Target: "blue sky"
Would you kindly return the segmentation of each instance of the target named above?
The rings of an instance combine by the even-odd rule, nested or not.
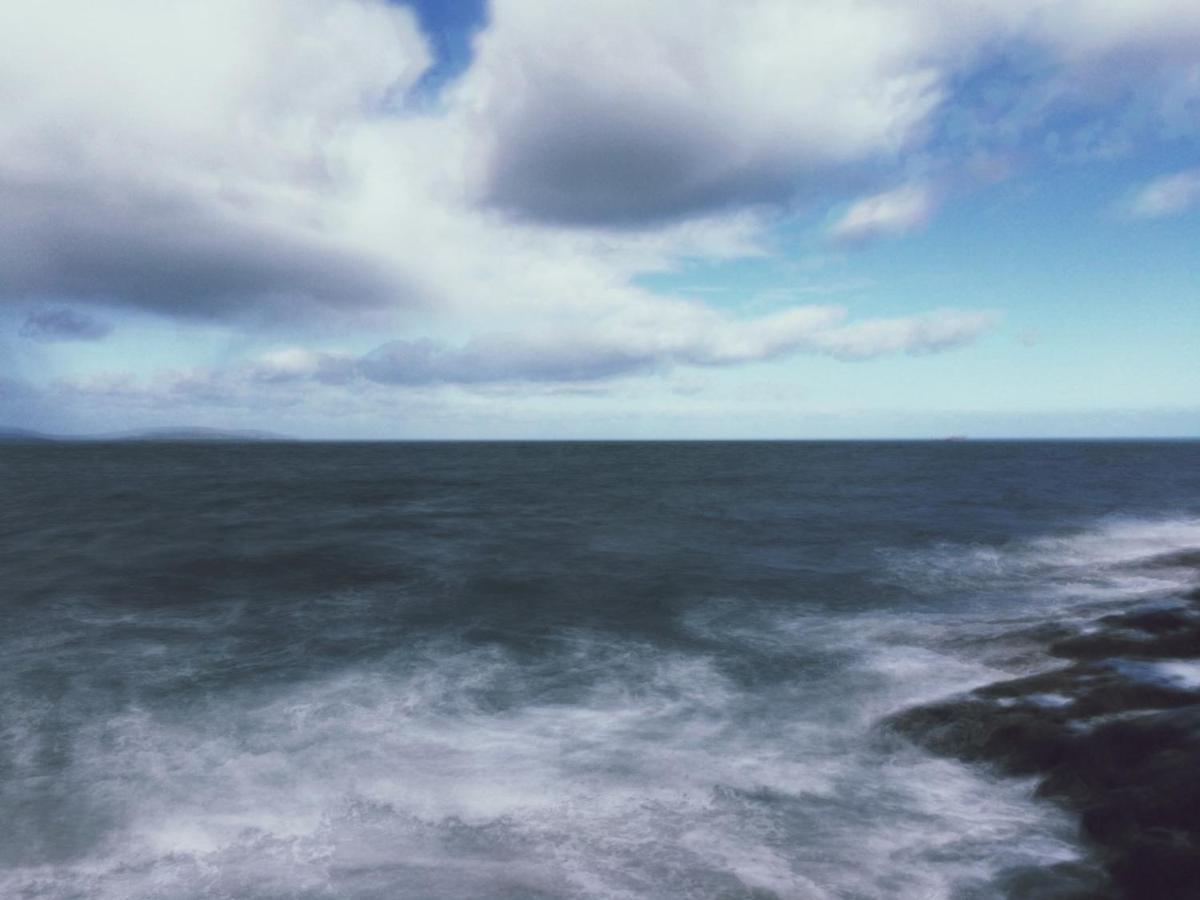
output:
[[[414,2],[394,4],[409,7],[416,15],[419,27],[431,49],[432,61],[418,83],[418,89],[435,101],[437,94],[447,82],[460,75],[470,64],[472,57],[471,43],[477,31],[486,24],[487,8],[483,0],[414,0]]]
[[[0,14],[0,93],[15,98],[0,137],[0,425],[79,433],[186,424],[350,438],[677,437],[1200,436],[1200,7],[1183,0],[1010,0],[694,3],[583,0],[569,9],[548,0],[390,4],[375,0],[133,0],[118,7],[60,1],[8,4]]]

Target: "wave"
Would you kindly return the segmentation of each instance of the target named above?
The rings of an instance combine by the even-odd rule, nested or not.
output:
[[[173,710],[131,709],[103,720],[75,723],[70,764],[60,782],[55,820],[71,819],[94,833],[76,858],[9,867],[0,874],[0,888],[6,895],[117,897],[683,897],[950,896],[963,882],[985,884],[998,869],[1077,856],[1061,820],[1029,804],[1024,792],[922,753],[863,743],[860,723],[839,720],[833,702],[816,711],[800,687],[763,692],[737,683],[712,656],[666,652],[656,646],[574,638],[551,659],[533,665],[500,651],[438,641],[396,660],[273,692],[241,691]]]
[[[918,594],[943,596],[956,591],[1003,611],[1005,607],[1062,612],[1071,606],[1114,601],[1122,603],[1174,594],[1198,583],[1194,563],[1180,555],[1200,551],[1200,517],[1168,517],[1147,519],[1109,516],[1087,527],[1064,533],[996,545],[943,543],[915,550],[881,550],[880,583],[900,585]]]
[[[1095,532],[1072,538],[1034,542],[1022,561],[1052,559],[1067,579],[1083,567],[1093,574],[1082,594],[1107,601],[1102,609],[1079,607],[1068,625],[1046,635],[1044,653],[1055,665],[892,715],[888,725],[936,752],[992,767],[995,772],[1038,779],[1038,795],[1053,800],[1079,817],[1081,832],[1111,876],[1110,886],[1088,888],[1101,896],[1137,897],[1141,900],[1180,900],[1194,896],[1200,873],[1200,783],[1195,774],[1200,763],[1200,528],[1195,520],[1109,523]],[[1129,592],[1115,612],[1112,591],[1132,578],[1139,590]],[[1070,580],[1070,594],[1079,596],[1078,581]]]
[[[543,637],[536,651],[468,640],[463,626],[418,632],[387,654],[292,680],[222,682],[174,702],[129,702],[103,714],[78,697],[10,705],[3,747],[6,806],[29,812],[3,849],[0,890],[5,896],[123,898],[776,897],[780,898],[1036,896],[1049,872],[1082,885],[1093,873],[1070,811],[1035,800],[1033,774],[1014,779],[924,749],[877,727],[901,711],[1052,666],[1048,648],[1098,604],[1158,602],[1195,585],[1196,568],[1178,555],[1200,547],[1200,519],[1110,519],[1089,530],[989,547],[967,544],[879,552],[875,583],[897,601],[844,612],[742,598],[711,599],[680,612],[680,638],[661,642],[576,627]],[[66,653],[84,635],[163,626],[159,618],[70,607],[77,632],[27,647],[28,654]],[[200,672],[238,647],[222,640],[232,619],[172,659],[173,674]],[[1141,673],[1187,686],[1196,679],[1193,663],[1158,659]],[[1073,696],[1053,685],[1032,691],[1016,705],[1064,710]],[[89,679],[103,681],[107,667],[136,665],[115,653],[89,657]]]

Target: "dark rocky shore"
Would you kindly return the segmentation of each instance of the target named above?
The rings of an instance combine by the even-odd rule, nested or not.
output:
[[[1109,884],[1091,883],[1085,875],[1066,871],[1050,894],[1013,885],[1013,896],[1048,896],[1156,898],[1200,898],[1200,589],[1147,608],[1102,616],[1078,631],[1061,630],[1049,640],[1048,653],[1067,662],[1063,667],[983,687],[963,696],[908,710],[892,718],[887,725],[935,752],[989,765],[1013,776],[1039,776],[1038,795],[1056,801],[1078,814],[1081,831],[1109,875]],[[1200,551],[1153,559],[1146,565],[1200,568]]]

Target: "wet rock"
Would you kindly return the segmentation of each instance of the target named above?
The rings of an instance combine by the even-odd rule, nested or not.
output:
[[[1015,868],[1002,873],[996,880],[995,885],[1004,896],[1024,900],[1115,900],[1119,895],[1092,867],[1072,863],[1062,863],[1043,867],[1030,866]]]
[[[1162,829],[1155,829],[1134,835],[1113,853],[1109,868],[1115,882],[1125,895],[1132,898],[1167,898],[1171,900],[1194,900],[1200,892],[1200,848],[1194,836]]]
[[[1169,608],[1148,611],[1111,615],[1103,617],[1098,621],[1105,625],[1119,628],[1134,629],[1152,634],[1164,634],[1183,630],[1198,624],[1193,613],[1183,608]]]
[[[1101,618],[1098,624],[1108,624],[1109,628],[1084,635],[1078,635],[1050,644],[1050,653],[1070,659],[1087,660],[1111,659],[1115,656],[1129,656],[1140,659],[1192,658],[1200,655],[1200,622],[1186,613],[1166,610]]]
[[[1144,658],[1188,658],[1200,655],[1200,624],[1194,624],[1154,636],[1111,631],[1082,635],[1056,642],[1050,646],[1050,651],[1054,656],[1085,660],[1093,660],[1117,657]]]
[[[1078,813],[1082,835],[1094,847],[1111,880],[1110,888],[1070,880],[1055,882],[1046,870],[1013,871],[1001,887],[1012,897],[1126,897],[1141,900],[1200,899],[1200,692],[1158,673],[1159,660],[1188,661],[1200,659],[1200,623],[1191,609],[1179,607],[1109,615],[1095,621],[1087,633],[1053,638],[1048,652],[1074,661],[1065,667],[987,686],[961,697],[908,710],[890,719],[889,726],[935,752],[972,762],[985,763],[1008,775],[1041,775],[1037,793]]]

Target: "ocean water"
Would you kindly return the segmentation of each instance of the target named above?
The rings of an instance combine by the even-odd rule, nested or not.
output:
[[[970,898],[1055,895],[1054,867],[1085,873],[1095,866],[1071,816],[1033,796],[1033,784],[928,754],[879,726],[891,713],[1047,665],[1037,629],[1172,597],[1195,585],[1195,568],[1142,565],[1147,558],[1200,547],[1200,443],[57,444],[0,446],[0,897],[27,898]],[[1195,665],[1159,663],[1160,677],[1197,680]]]

